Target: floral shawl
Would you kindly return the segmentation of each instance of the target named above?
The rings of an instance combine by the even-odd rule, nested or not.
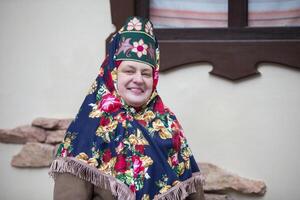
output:
[[[111,40],[109,53],[102,65],[99,72],[77,114],[67,130],[63,141],[59,146],[57,153],[57,158],[53,161],[49,174],[55,178],[56,173],[70,173],[91,183],[102,188],[110,190],[117,199],[139,200],[160,199],[184,199],[191,193],[196,192],[196,188],[201,184],[201,178],[199,170],[176,116],[164,105],[156,90],[156,86],[158,78],[158,59],[159,55],[157,47],[154,70],[154,86],[152,95],[147,103],[137,111],[135,108],[128,106],[118,94],[116,89],[118,61],[115,56],[123,41],[120,32]],[[138,55],[138,50],[130,52]]]

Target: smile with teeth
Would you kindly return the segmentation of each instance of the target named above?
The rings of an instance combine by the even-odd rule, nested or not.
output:
[[[144,93],[144,90],[141,88],[133,87],[129,87],[128,90],[130,90],[132,92],[137,94]]]

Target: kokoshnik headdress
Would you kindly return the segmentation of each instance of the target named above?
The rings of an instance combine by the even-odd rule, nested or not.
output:
[[[93,83],[76,116],[68,128],[63,141],[58,148],[57,157],[53,162],[50,169],[50,174],[55,178],[56,173],[70,173],[97,186],[111,191],[116,198],[124,200],[177,199],[183,199],[196,190],[202,179],[196,162],[188,145],[182,129],[176,117],[163,103],[156,90],[159,66],[159,53],[157,41],[153,33],[153,26],[151,22],[139,17],[130,17],[122,28],[115,34],[110,43],[107,56],[102,65],[96,79]],[[119,95],[116,89],[118,61],[130,60],[148,64],[153,68],[154,76],[153,92],[147,103],[138,110],[128,105]]]

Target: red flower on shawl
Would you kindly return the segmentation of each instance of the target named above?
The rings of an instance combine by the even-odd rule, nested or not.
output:
[[[100,120],[100,125],[102,126],[106,126],[110,123],[110,119],[105,117],[102,117]]]
[[[61,152],[61,156],[64,157],[66,157],[70,155],[70,152],[69,154],[68,149],[64,148],[63,148]]]
[[[175,154],[174,154],[170,157],[172,166],[177,166],[179,164],[178,155],[176,152]]]
[[[120,101],[120,100],[110,93],[107,94],[103,96],[99,106],[100,109],[105,112],[115,112],[120,109],[121,105],[122,105]]]
[[[138,120],[139,123],[145,127],[146,125],[147,127],[147,122],[143,120]]]
[[[134,184],[133,184],[129,186],[130,190],[134,193],[136,192],[136,189]]]
[[[144,154],[144,145],[135,145],[135,150],[142,154]]]
[[[104,162],[109,162],[111,159],[111,155],[112,157],[110,149],[106,149],[104,152],[102,159]]]
[[[143,164],[142,161],[141,161],[139,156],[133,155],[132,158],[133,165],[134,175],[135,179],[141,171],[144,171],[144,167],[141,165]]]
[[[171,125],[172,130],[176,131],[180,131],[182,129],[180,125],[176,119]]]
[[[104,74],[104,69],[105,67],[108,63],[108,55],[103,62],[99,70],[99,76],[101,76],[101,78]]]
[[[101,78],[104,74],[104,69],[101,67],[99,71],[99,76],[101,76]]]
[[[117,122],[121,122],[121,123],[127,119],[127,114],[123,112],[120,112],[119,114],[115,116],[115,119],[119,121]]]
[[[160,112],[158,113],[163,114],[165,112],[164,105],[161,99],[159,98],[158,98],[155,105],[154,110],[155,111]]]
[[[173,148],[174,148],[177,153],[180,149],[181,145],[181,136],[179,132],[177,132],[173,135],[172,140]]]
[[[159,76],[159,72],[156,68],[154,71],[153,82],[153,91],[155,89],[158,83]]]
[[[126,170],[127,165],[126,163],[126,159],[125,155],[121,154],[117,156],[117,160],[115,164],[114,169],[118,172],[122,172],[123,174]]]
[[[114,83],[112,77],[112,75],[110,71],[106,72],[108,73],[104,73],[104,76],[105,84],[108,90],[111,92],[115,90],[114,87]],[[107,68],[106,70],[108,70]]]

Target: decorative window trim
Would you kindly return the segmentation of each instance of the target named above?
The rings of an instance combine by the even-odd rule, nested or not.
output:
[[[300,27],[248,27],[248,0],[230,0],[228,7],[228,27],[224,28],[176,28],[168,29],[160,28],[155,30],[155,34],[159,41],[161,52],[160,58],[161,62],[160,69],[163,71],[187,64],[205,62],[212,64],[213,68],[210,74],[215,75],[232,80],[237,80],[259,74],[257,67],[260,63],[273,63],[295,68],[300,69]],[[149,0],[125,0],[121,1],[115,0],[110,0],[111,8],[112,23],[115,25],[117,30],[120,29],[126,18],[133,15],[149,18]]]

